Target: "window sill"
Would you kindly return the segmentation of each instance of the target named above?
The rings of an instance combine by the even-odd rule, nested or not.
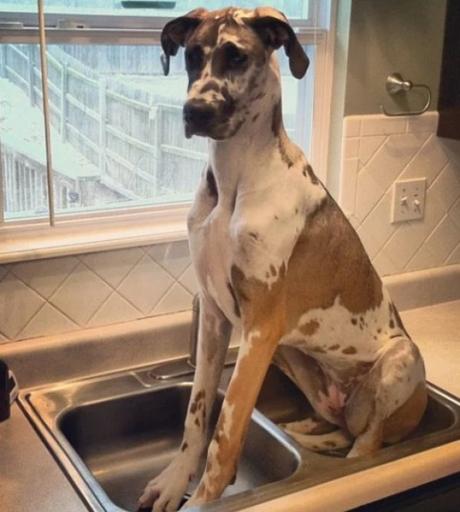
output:
[[[189,206],[182,207],[160,211],[150,211],[113,217],[90,218],[77,220],[64,220],[59,222],[53,227],[41,224],[19,225],[8,225],[0,229],[0,264],[103,251],[168,242],[183,240],[187,238],[186,217]]]

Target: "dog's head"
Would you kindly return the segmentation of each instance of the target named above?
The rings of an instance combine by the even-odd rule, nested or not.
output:
[[[235,135],[250,115],[255,103],[263,99],[268,92],[271,85],[269,79],[270,61],[273,51],[283,46],[288,57],[292,74],[299,79],[305,75],[309,61],[293,30],[282,13],[272,8],[258,8],[253,10],[230,8],[217,11],[198,9],[171,21],[164,27],[161,37],[161,42],[164,53],[164,71],[168,74],[170,57],[176,55],[180,46],[185,48],[186,67],[189,79],[188,96],[183,112],[186,136],[198,135],[207,136],[217,140],[225,139]]]

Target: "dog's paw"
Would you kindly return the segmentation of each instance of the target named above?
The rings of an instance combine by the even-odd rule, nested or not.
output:
[[[171,462],[171,463],[160,475],[148,482],[141,497],[138,501],[139,510],[151,510],[154,512],[176,512],[178,509],[190,480],[193,478],[193,472],[190,471],[190,465],[179,457]]]
[[[196,492],[196,490],[183,505],[180,509],[181,512],[184,511],[184,512],[190,508],[202,505],[205,503],[205,500],[197,497]]]
[[[203,503],[197,502],[199,501],[189,499],[189,500],[186,501],[179,510],[179,512],[185,512],[191,508],[192,507],[198,506],[202,504]]]

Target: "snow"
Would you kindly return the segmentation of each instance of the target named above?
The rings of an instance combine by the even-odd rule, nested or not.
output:
[[[0,142],[19,153],[26,155],[41,165],[46,166],[46,157],[43,114],[40,108],[36,106],[32,107],[28,97],[21,89],[3,77],[0,81]],[[63,143],[57,130],[51,127],[51,140],[53,169],[57,172],[72,179],[83,177],[92,177],[100,175],[100,170],[68,143]]]

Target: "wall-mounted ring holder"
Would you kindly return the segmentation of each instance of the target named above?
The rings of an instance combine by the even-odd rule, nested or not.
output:
[[[392,117],[401,116],[413,116],[420,115],[426,112],[430,106],[432,97],[430,88],[424,84],[414,84],[410,81],[405,79],[398,73],[393,73],[387,77],[385,85],[386,91],[393,96],[403,93],[407,93],[416,88],[425,89],[427,93],[427,99],[423,108],[417,111],[407,112],[402,111],[398,112],[390,112],[385,109],[384,105],[380,105],[381,112],[388,116]]]

